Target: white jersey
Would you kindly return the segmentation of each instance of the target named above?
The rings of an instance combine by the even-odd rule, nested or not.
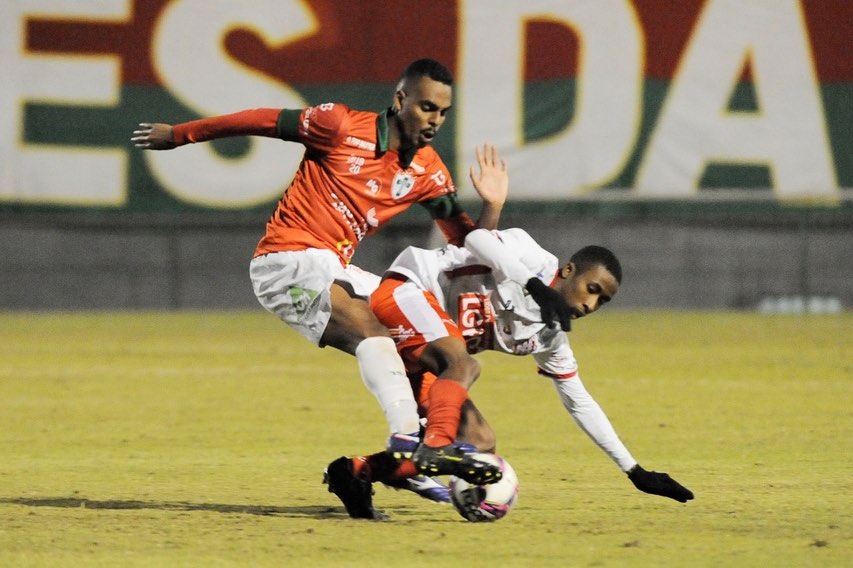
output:
[[[637,463],[619,439],[606,416],[597,403],[586,390],[577,373],[578,367],[566,334],[557,326],[549,328],[542,322],[539,307],[523,287],[529,278],[536,277],[548,285],[553,282],[560,267],[558,259],[554,255],[543,249],[522,229],[487,231],[480,229],[468,235],[465,248],[449,245],[441,249],[406,248],[396,259],[388,271],[403,275],[420,288],[432,292],[442,307],[453,319],[467,341],[469,352],[475,353],[489,349],[514,355],[533,355],[540,373],[552,379],[563,404],[578,424],[617,464],[623,471],[627,471]]]
[[[491,350],[517,355],[533,355],[543,373],[550,376],[567,377],[578,369],[566,336],[557,326],[549,329],[541,320],[539,307],[526,291],[522,283],[509,279],[508,274],[520,267],[506,265],[520,262],[523,267],[524,282],[530,277],[538,277],[548,285],[554,280],[559,266],[558,259],[551,253],[543,249],[522,229],[509,229],[491,233],[504,245],[512,260],[479,257],[467,247],[463,248],[449,245],[441,249],[427,250],[409,247],[400,254],[389,270],[403,275],[423,289],[431,291],[435,295],[442,307],[454,320],[468,343],[469,353]]]

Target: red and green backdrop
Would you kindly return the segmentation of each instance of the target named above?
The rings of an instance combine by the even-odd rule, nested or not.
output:
[[[387,107],[400,71],[413,59],[428,56],[446,63],[456,77],[454,109],[436,143],[466,197],[472,195],[466,177],[476,143],[496,143],[509,161],[513,200],[525,202],[564,202],[602,200],[706,202],[733,196],[773,203],[847,208],[853,187],[853,1],[844,0],[406,0],[5,0],[0,6],[0,211],[114,211],[131,213],[206,212],[265,209],[281,195],[301,156],[302,146],[269,140],[231,139],[164,152],[140,152],[128,142],[138,122],[175,122],[260,106],[295,107],[332,101],[374,111]]]

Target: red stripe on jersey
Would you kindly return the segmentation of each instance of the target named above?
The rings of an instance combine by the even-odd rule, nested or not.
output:
[[[463,276],[483,274],[489,273],[491,269],[484,265],[470,265],[449,271],[445,271],[444,274],[451,279]]]
[[[577,370],[567,374],[556,374],[547,372],[540,368],[537,368],[538,374],[546,376],[551,378],[558,379],[569,379],[573,378],[577,376]]]
[[[549,287],[553,288],[558,279],[560,273],[560,269],[558,267],[558,269],[554,275],[549,285]]]

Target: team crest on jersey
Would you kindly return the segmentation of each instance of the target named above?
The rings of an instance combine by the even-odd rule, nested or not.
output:
[[[415,180],[413,176],[405,172],[398,171],[393,180],[391,192],[393,199],[399,199],[410,193],[415,184]]]

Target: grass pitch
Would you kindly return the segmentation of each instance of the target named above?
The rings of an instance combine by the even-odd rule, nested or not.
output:
[[[853,380],[853,315],[777,316],[735,313],[605,312],[576,323],[571,339],[587,387],[604,408],[625,443],[645,468],[667,471],[697,494],[688,505],[638,492],[612,462],[587,439],[563,409],[548,380],[536,376],[532,358],[482,355],[483,374],[471,393],[498,433],[498,452],[511,461],[521,480],[520,501],[508,517],[494,524],[468,524],[451,509],[403,493],[377,486],[375,503],[393,517],[391,522],[352,521],[320,482],[322,468],[335,457],[379,450],[386,435],[382,413],[359,379],[355,360],[336,351],[315,349],[267,313],[178,313],[0,314],[0,566],[534,566],[850,566],[853,562],[853,487],[851,460]]]

